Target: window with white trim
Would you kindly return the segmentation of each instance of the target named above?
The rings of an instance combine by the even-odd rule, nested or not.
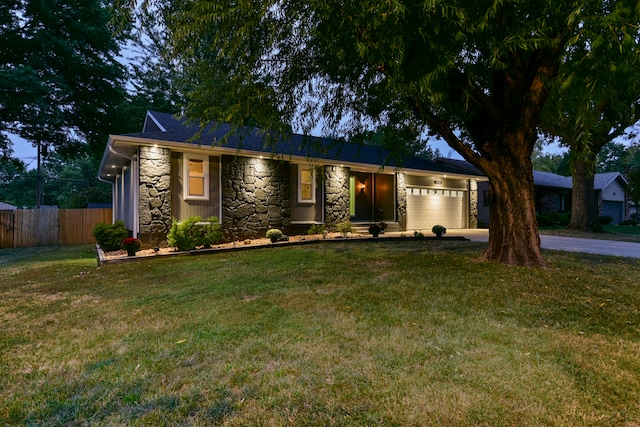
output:
[[[185,154],[184,157],[184,168],[185,174],[184,181],[184,199],[205,200],[209,200],[209,170],[208,157]]]
[[[298,203],[315,203],[315,195],[316,191],[315,186],[315,171],[313,167],[305,166],[298,166]]]

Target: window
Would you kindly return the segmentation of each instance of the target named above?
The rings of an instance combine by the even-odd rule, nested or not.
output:
[[[484,206],[490,206],[490,195],[489,190],[484,190],[483,193],[483,201]]]
[[[315,172],[312,167],[304,166],[298,166],[298,203],[315,203]]]
[[[209,200],[209,171],[208,158],[199,156],[185,155],[184,167],[185,171],[184,188],[184,198],[186,199]]]

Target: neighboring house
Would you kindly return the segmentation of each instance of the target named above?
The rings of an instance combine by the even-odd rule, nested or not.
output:
[[[617,224],[625,220],[629,219],[630,215],[629,202],[627,198],[626,190],[630,184],[621,173],[617,172],[608,173],[596,174],[594,178],[594,188],[597,195],[599,216],[611,216],[613,224]]]
[[[545,214],[559,212],[571,212],[572,186],[572,177],[568,177],[548,172],[534,171],[533,174],[534,182],[535,200],[536,212],[539,214]]]
[[[571,208],[572,188],[572,178],[548,172],[533,171],[536,213],[540,214],[570,212]],[[613,224],[617,224],[629,218],[630,212],[626,198],[626,190],[628,183],[622,174],[614,172],[610,173],[596,174],[594,178],[594,187],[598,203],[598,216],[611,216]],[[489,219],[489,187],[487,182],[479,183],[479,207],[478,220],[480,225],[488,224]]]
[[[165,239],[173,218],[183,220],[194,215],[219,217],[227,240],[262,237],[270,227],[281,228],[286,234],[305,233],[311,225],[322,223],[332,225],[348,220],[365,223],[384,220],[393,229],[403,231],[424,230],[430,232],[432,225],[441,224],[448,228],[475,228],[477,224],[478,183],[487,180],[481,173],[443,162],[433,162],[412,156],[396,162],[386,150],[378,147],[337,142],[330,139],[309,137],[293,134],[286,139],[271,137],[266,132],[251,128],[232,133],[230,125],[209,126],[199,133],[197,126],[188,126],[186,120],[164,113],[148,112],[142,133],[109,136],[98,177],[113,184],[113,220],[124,220],[128,229],[145,243],[157,244]]]
[[[0,202],[0,211],[3,210],[17,210],[17,207],[6,203],[4,202]]]

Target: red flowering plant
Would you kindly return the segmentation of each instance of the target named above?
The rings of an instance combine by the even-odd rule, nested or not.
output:
[[[132,237],[128,237],[130,238],[125,238],[121,243],[121,248],[126,250],[129,251],[134,250],[132,251],[137,251],[141,249],[141,242],[139,239]]]

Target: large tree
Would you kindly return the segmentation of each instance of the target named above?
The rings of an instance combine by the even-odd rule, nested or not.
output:
[[[119,52],[119,43],[108,26],[114,14],[108,1],[98,0],[46,0],[38,1],[0,0],[0,130],[12,132],[36,144],[41,141],[72,152],[76,149],[69,147],[81,141],[104,146],[105,136],[119,119],[113,108],[124,99],[124,67],[115,59]],[[10,147],[5,138],[4,150]]]
[[[262,125],[274,129],[288,123],[307,132],[321,124],[327,133],[349,135],[376,128],[393,129],[400,126],[429,128],[490,178],[491,203],[490,240],[482,259],[522,265],[544,265],[535,216],[531,156],[537,137],[537,126],[551,87],[568,52],[583,39],[583,23],[589,19],[593,26],[623,28],[637,25],[636,0],[611,0],[604,9],[601,1],[546,0],[534,1],[472,0],[385,1],[375,0],[344,1],[246,0],[227,2],[156,0],[152,6],[165,12],[172,49],[193,82],[186,114],[203,122],[213,119],[243,124],[249,117],[259,117]],[[125,0],[133,11],[137,2]]]
[[[572,200],[572,213],[569,228],[583,230],[598,229],[598,208],[594,184],[597,155],[607,144],[623,135],[627,129],[640,119],[640,79],[637,74],[640,67],[640,32],[638,19],[636,15],[633,26],[615,25],[601,26],[600,22],[585,18],[582,24],[583,37],[573,44],[560,71],[561,75],[555,82],[550,99],[541,120],[541,128],[555,137],[559,137],[564,145],[570,148],[573,181]],[[600,6],[601,14],[615,11],[615,3],[603,1]]]

